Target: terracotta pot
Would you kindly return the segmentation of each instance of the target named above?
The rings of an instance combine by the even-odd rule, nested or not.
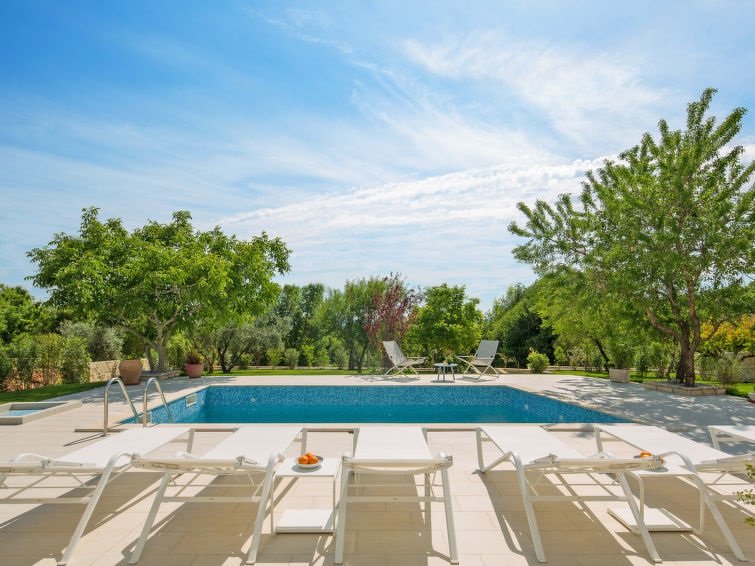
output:
[[[197,364],[185,364],[185,370],[189,378],[201,378],[203,370],[203,366],[202,362]]]
[[[119,374],[125,385],[137,385],[140,381],[140,376],[143,368],[141,359],[129,359],[125,360],[121,360],[119,364]]]

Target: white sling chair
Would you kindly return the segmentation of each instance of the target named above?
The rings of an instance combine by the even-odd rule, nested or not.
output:
[[[625,476],[628,471],[659,468],[662,464],[659,459],[619,459],[602,452],[587,458],[560,439],[539,426],[486,426],[478,428],[476,436],[479,472],[484,473],[506,461],[512,463],[516,473],[538,562],[547,562],[535,514],[533,503],[543,501],[602,501],[611,500],[627,502],[637,525],[637,530],[654,562],[661,562],[661,558],[655,547]],[[554,484],[565,487],[559,495],[540,495],[536,485],[545,476],[554,477]],[[570,483],[563,477],[570,474],[588,475],[592,481],[588,484],[591,494],[581,495],[573,488],[584,483]],[[500,455],[489,464],[484,463],[483,441],[491,441]],[[621,493],[609,488],[618,483]],[[593,493],[596,485],[601,491],[600,495]],[[616,481],[610,481],[607,474],[613,475]]]
[[[348,454],[343,455],[340,497],[337,512],[335,563],[342,564],[344,559],[344,547],[348,504],[362,502],[424,502],[424,513],[429,516],[431,502],[444,502],[448,536],[450,564],[459,564],[448,475],[448,469],[453,463],[451,456],[442,454],[432,456],[425,437],[426,431],[417,426],[383,427],[382,426],[356,428],[353,455]],[[361,477],[417,476],[424,475],[423,494],[408,495],[371,494],[366,490],[377,488],[381,490],[391,488],[405,489],[406,483],[367,484],[360,485]],[[435,472],[440,472],[441,478],[440,487],[434,483]],[[417,489],[416,479],[412,484],[412,489]],[[434,487],[442,489],[436,496]]]
[[[498,376],[496,370],[492,367],[495,357],[499,342],[498,340],[481,340],[476,353],[472,356],[454,356],[467,366],[460,373],[465,374],[471,370],[480,377],[486,374],[488,370],[492,371],[493,375]],[[481,372],[479,368],[483,368]]]
[[[258,503],[251,544],[246,564],[255,564],[265,512],[272,493],[276,465],[283,459],[281,454],[294,441],[301,430],[299,426],[251,426],[241,428],[203,455],[197,456],[184,451],[171,458],[154,458],[140,457],[134,459],[134,465],[140,468],[165,472],[137,543],[128,564],[135,564],[140,558],[160,506],[164,502],[197,503],[213,503],[246,502]],[[248,485],[240,482],[239,489],[251,489],[252,494],[219,496],[181,495],[193,481],[202,476],[236,476],[249,480]],[[195,474],[189,482],[181,485],[174,484],[175,478],[184,474]],[[176,492],[172,495],[165,495],[172,483]],[[303,450],[305,440],[301,442]]]
[[[708,426],[713,445],[716,449],[720,449],[720,442],[722,441],[755,443],[755,425],[736,425],[730,426],[718,425]]]
[[[717,506],[715,500],[736,500],[736,493],[720,493],[714,489],[718,486],[725,487],[720,482],[725,478],[730,478],[730,474],[745,473],[747,464],[755,464],[755,454],[732,455],[655,426],[637,425],[595,425],[595,436],[597,445],[600,450],[606,440],[620,440],[640,450],[649,452],[685,469],[688,473],[680,477],[698,488],[700,493],[699,526],[691,530],[700,535],[704,529],[705,507],[709,509],[735,556],[742,561],[746,560]],[[643,494],[642,482],[647,476],[636,474]]]
[[[382,341],[386,354],[393,365],[386,371],[384,375],[387,375],[396,370],[397,375],[401,373],[406,369],[410,369],[415,375],[418,375],[416,371],[412,366],[421,364],[425,361],[425,357],[411,357],[407,358],[402,352],[398,345],[395,341]]]
[[[187,448],[191,449],[193,430],[185,427],[168,427],[159,426],[148,428],[136,428],[112,435],[60,457],[51,457],[30,453],[16,455],[10,461],[0,462],[0,491],[7,495],[0,500],[0,504],[85,504],[85,509],[58,564],[65,565],[71,558],[107,485],[130,467],[134,456],[138,454],[147,454],[186,435]],[[62,487],[71,489],[71,485],[62,485],[59,480],[63,478],[74,479],[78,484],[75,489],[87,489],[91,492],[86,496],[68,497],[46,497],[32,496],[28,493],[41,489],[53,489],[59,492]],[[7,479],[14,476],[36,478],[31,484],[21,486],[9,485]],[[87,482],[93,477],[100,477],[94,485]]]

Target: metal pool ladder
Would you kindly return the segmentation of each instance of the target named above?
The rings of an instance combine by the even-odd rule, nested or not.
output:
[[[159,382],[156,377],[152,377],[147,380],[144,388],[143,397],[143,409],[142,418],[143,426],[147,427],[147,396],[150,383],[154,383],[160,396],[163,405],[166,411],[170,423],[174,423],[171,411],[166,400]]]
[[[108,431],[109,391],[111,386],[116,383],[119,385],[134,417],[135,422],[139,421],[138,413],[126,390],[123,380],[119,377],[113,377],[108,382],[105,387],[103,408],[104,412],[103,421],[103,435],[107,437]],[[147,394],[150,383],[154,382],[161,398],[162,403],[166,410],[170,422],[173,423],[173,417],[157,378],[151,376],[145,384],[143,395],[143,410],[142,423],[145,428],[147,425]]]

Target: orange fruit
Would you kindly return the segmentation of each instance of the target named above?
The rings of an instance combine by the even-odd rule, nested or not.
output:
[[[313,457],[314,455],[313,453],[309,452],[305,453],[306,454],[304,455],[308,457]]]
[[[317,457],[318,456],[310,455],[312,456],[308,456],[308,463],[311,464],[317,464],[319,461]]]
[[[640,453],[640,458],[653,457],[652,453],[645,451],[644,451]]]
[[[309,464],[309,458],[306,456],[302,456],[297,459],[298,464],[302,464],[305,465]]]

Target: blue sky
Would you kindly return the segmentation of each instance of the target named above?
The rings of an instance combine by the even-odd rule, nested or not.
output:
[[[738,105],[749,109],[738,143],[746,146],[746,160],[755,159],[755,49],[751,34],[755,2],[747,0],[635,1],[631,2],[575,1],[357,2],[59,1],[10,0],[0,3],[0,283],[30,287],[24,278],[35,271],[25,252],[48,242],[56,232],[77,233],[83,207],[98,206],[101,218],[119,217],[132,229],[150,220],[168,221],[174,210],[189,210],[198,229],[219,227],[244,239],[263,231],[283,238],[292,250],[292,271],[280,281],[298,284],[317,282],[341,289],[346,279],[399,272],[413,285],[463,284],[485,310],[514,283],[535,280],[529,267],[515,262],[510,251],[519,242],[505,228],[520,217],[514,205],[580,190],[580,178],[607,158],[638,143],[644,131],[656,132],[659,117],[681,129],[687,105],[707,87],[718,88],[712,111],[721,118]]]

